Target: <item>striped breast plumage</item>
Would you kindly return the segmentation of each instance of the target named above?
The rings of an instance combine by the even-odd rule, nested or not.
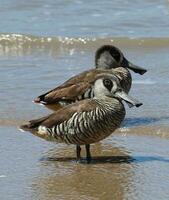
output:
[[[90,111],[76,112],[71,116],[71,118],[59,124],[46,129],[46,130],[51,137],[51,140],[70,144],[79,144],[77,145],[89,144],[97,142],[105,138],[111,134],[115,129],[119,127],[124,118],[125,114],[125,110],[123,104],[117,100],[115,99],[114,98],[113,102],[105,101],[95,100],[97,105],[94,109]],[[41,131],[41,128],[38,130]]]

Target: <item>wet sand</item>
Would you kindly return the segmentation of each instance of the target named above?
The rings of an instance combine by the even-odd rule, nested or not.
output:
[[[92,145],[91,149],[93,157],[92,162],[89,166],[83,158],[81,163],[77,163],[75,157],[75,147],[71,145],[69,146],[61,144],[52,144],[35,137],[30,134],[19,132],[15,127],[1,127],[1,150],[0,154],[1,160],[1,167],[0,182],[1,194],[4,199],[40,199],[44,200],[65,199],[116,199],[130,199],[134,200],[143,199],[168,199],[169,195],[168,187],[169,185],[169,148],[169,141],[163,138],[152,135],[145,135],[149,132],[143,128],[142,134],[137,134],[135,129],[126,135],[124,135],[124,130],[116,131],[116,134],[97,144]],[[85,157],[83,150],[82,156]]]

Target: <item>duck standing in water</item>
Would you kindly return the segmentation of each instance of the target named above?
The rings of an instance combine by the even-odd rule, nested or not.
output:
[[[80,145],[85,145],[86,149],[86,153],[87,163],[90,163],[91,159],[90,148],[90,144],[98,142],[109,136],[113,131],[119,127],[125,116],[125,109],[122,100],[126,101],[130,105],[138,107],[143,104],[128,96],[123,90],[120,85],[118,78],[116,76],[109,74],[97,75],[93,81],[93,91],[94,95],[93,99],[85,99],[68,105],[60,109],[52,114],[42,118],[29,121],[27,124],[21,126],[20,128],[25,131],[29,131],[35,135],[45,139],[49,141],[53,141],[61,143],[72,144],[76,145],[77,155],[77,160],[80,160],[80,152],[81,150]]]
[[[92,85],[93,81],[98,75],[103,73],[105,74],[109,73],[115,75],[119,80],[122,88],[127,94],[131,87],[132,79],[131,75],[128,69],[132,69],[135,73],[144,74],[147,70],[143,68],[137,66],[133,64],[126,59],[121,51],[116,47],[109,45],[104,45],[97,50],[95,56],[95,63],[96,69],[87,70],[71,78],[65,82],[61,85],[37,97],[34,101],[35,103],[39,103],[44,105],[49,108],[56,111],[64,106],[75,102],[84,99],[93,98],[94,96]]]

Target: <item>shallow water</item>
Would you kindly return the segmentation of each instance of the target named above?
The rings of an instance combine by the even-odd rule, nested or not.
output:
[[[134,200],[139,199],[168,199],[169,193],[168,189],[169,181],[169,158],[168,156],[169,152],[168,148],[169,142],[167,138],[143,134],[138,135],[136,130],[130,132],[126,136],[122,130],[117,131],[116,134],[98,144],[92,145],[92,151],[93,159],[90,165],[85,164],[85,160],[80,163],[76,163],[75,156],[75,149],[71,146],[61,145],[57,145],[46,142],[29,134],[25,134],[21,133],[16,129],[12,127],[1,128],[1,153],[1,168],[0,181],[1,195],[2,199],[60,199],[130,199]],[[144,128],[141,129],[144,133]],[[151,131],[147,129],[146,132]],[[83,156],[85,156],[83,151]]]
[[[131,1],[127,0],[118,0],[112,1],[106,0],[102,1],[76,0],[69,1],[63,0],[51,1],[40,0],[36,1],[32,0],[27,1],[23,0],[23,1],[16,0],[12,2],[9,0],[4,1],[0,0],[1,9],[0,8],[1,24],[1,30],[5,33],[23,33],[37,35],[46,35],[76,37],[82,36],[93,37],[105,37],[116,36],[121,37],[125,36],[130,37],[168,37],[169,27],[169,1],[167,0],[154,1],[150,0],[142,1],[135,0]]]
[[[15,200],[29,199],[34,200],[71,199],[98,200],[96,199],[139,200],[150,199],[155,200],[160,199],[164,200],[169,199],[169,148],[169,116],[168,112],[169,108],[169,70],[168,66],[169,60],[168,56],[169,48],[168,26],[169,21],[168,10],[168,1],[127,1],[105,1],[99,2],[77,1],[18,1],[1,1],[0,15],[2,20],[0,24],[0,98],[1,102],[0,111],[0,195],[2,200]],[[77,73],[90,68],[94,67],[94,54],[97,48],[104,44],[112,44],[118,46],[129,60],[148,69],[147,73],[143,76],[132,73],[133,79],[133,85],[131,95],[143,102],[143,107],[127,109],[127,114],[121,128],[105,140],[97,144],[93,144],[91,148],[93,159],[91,164],[87,165],[84,158],[81,163],[76,163],[74,146],[49,143],[28,133],[22,133],[18,130],[18,126],[27,120],[47,114],[51,112],[43,107],[35,105],[31,102],[36,96],[56,86]],[[82,154],[85,159],[84,150]]]

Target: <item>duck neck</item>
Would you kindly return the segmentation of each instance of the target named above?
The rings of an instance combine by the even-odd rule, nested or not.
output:
[[[122,104],[120,100],[118,98],[106,96],[101,96],[94,99],[102,103],[103,102],[107,104],[114,104],[114,102]]]

